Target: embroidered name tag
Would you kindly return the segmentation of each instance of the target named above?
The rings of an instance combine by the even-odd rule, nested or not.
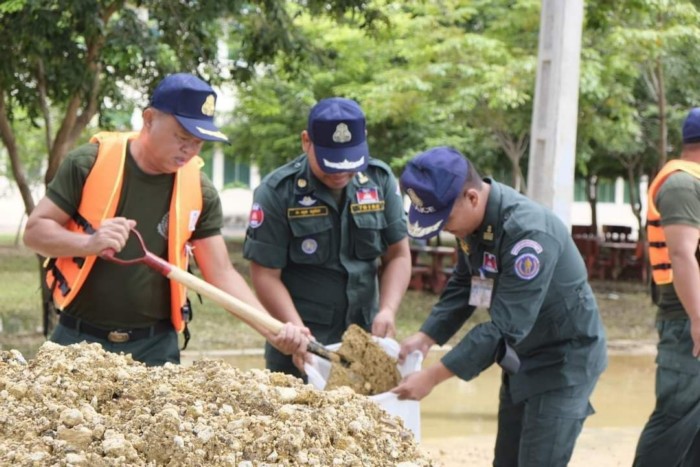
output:
[[[287,213],[287,218],[294,218],[317,217],[326,216],[330,213],[327,206],[318,206],[316,207],[308,207],[288,208]]]
[[[375,212],[384,211],[384,206],[385,202],[383,200],[379,202],[368,203],[356,204],[350,204],[351,214],[356,214],[370,212]]]

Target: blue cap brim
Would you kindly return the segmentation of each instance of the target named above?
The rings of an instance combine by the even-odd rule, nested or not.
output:
[[[357,172],[366,170],[369,160],[369,149],[366,141],[362,143],[351,147],[332,148],[322,147],[314,144],[314,151],[318,165],[326,173],[330,173]]]
[[[413,204],[409,207],[408,216],[408,235],[413,238],[418,239],[428,239],[437,236],[443,229],[452,209],[454,202],[450,204],[450,206],[440,211],[429,213],[420,213]]]
[[[221,132],[213,123],[208,121],[184,117],[174,114],[173,115],[176,119],[183,127],[187,131],[194,136],[200,139],[208,141],[215,141],[229,143],[228,137]]]

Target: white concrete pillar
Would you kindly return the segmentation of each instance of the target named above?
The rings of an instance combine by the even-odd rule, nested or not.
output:
[[[214,150],[212,161],[212,181],[216,189],[220,191],[224,188],[224,163],[225,159],[224,154],[222,149],[217,145]]]
[[[528,175],[528,196],[553,210],[567,225],[571,225],[571,207],[573,202],[575,157],[580,55],[583,18],[583,0],[542,0],[539,39],[537,77],[533,107]]]

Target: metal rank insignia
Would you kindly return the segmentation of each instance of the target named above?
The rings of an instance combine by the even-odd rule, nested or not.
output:
[[[483,239],[487,241],[493,241],[494,237],[493,229],[491,225],[488,225],[485,232],[483,234]]]
[[[214,95],[209,95],[206,99],[201,108],[202,113],[207,116],[213,116],[215,111],[215,99]]]
[[[469,255],[470,253],[470,248],[469,243],[468,243],[464,240],[460,238],[456,238],[460,249],[464,254]]]

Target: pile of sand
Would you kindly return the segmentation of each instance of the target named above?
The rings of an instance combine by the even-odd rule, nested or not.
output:
[[[345,388],[321,392],[292,377],[263,370],[240,371],[223,362],[203,361],[190,366],[167,365],[151,369],[127,357],[106,352],[98,345],[81,344],[64,347],[47,342],[29,364],[17,351],[0,352],[0,465],[61,465],[120,466],[124,465],[289,466],[296,465],[341,466],[429,466],[434,465],[421,451],[399,418],[391,417],[372,401]]]

